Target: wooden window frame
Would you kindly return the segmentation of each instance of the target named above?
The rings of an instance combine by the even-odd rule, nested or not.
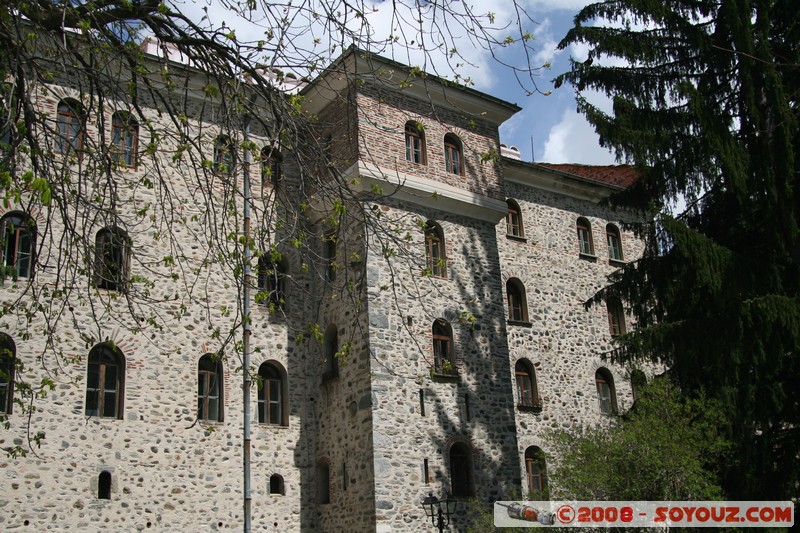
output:
[[[214,139],[213,169],[215,173],[222,174],[230,176],[234,174],[236,163],[236,152],[234,143],[232,139],[226,135],[219,135]]]
[[[443,279],[447,279],[447,257],[445,247],[445,243],[441,227],[437,223],[430,222],[426,226],[425,235],[426,263],[432,277]]]
[[[204,354],[198,362],[197,416],[198,420],[213,423],[220,423],[224,421],[224,378],[221,359],[211,354]],[[211,407],[211,401],[216,401],[216,416],[212,418]],[[216,395],[212,394],[214,385],[216,385]]]
[[[624,309],[620,300],[609,298],[606,303],[608,316],[610,336],[615,337],[623,335],[627,332],[626,320]]]
[[[130,249],[131,245],[130,240],[126,232],[118,228],[111,228],[105,227],[98,231],[95,241],[95,284],[97,288],[122,292],[126,292],[129,280]]]
[[[2,238],[2,266],[11,269],[16,278],[33,278],[34,270],[37,231],[32,218],[21,212],[13,211],[3,216],[0,220],[0,234]]]
[[[511,201],[507,201],[508,209],[508,213],[506,219],[506,233],[507,237],[511,237],[519,239],[524,239],[524,230],[521,213],[521,210],[517,204]]]
[[[16,366],[16,347],[12,338],[8,335],[4,333],[0,333],[0,403],[0,413],[12,414],[13,410],[13,402]]]
[[[419,125],[413,122],[407,122],[405,128],[405,157],[407,161],[422,165],[426,164],[425,142],[423,133]]]
[[[582,255],[594,257],[594,248],[592,236],[591,225],[585,218],[579,218],[576,225],[579,248],[579,254]]]
[[[444,141],[445,165],[445,169],[447,173],[458,175],[464,175],[464,169],[463,152],[460,140],[454,134],[446,134]]]
[[[258,268],[258,290],[267,295],[259,302],[273,309],[282,311],[285,307],[286,271],[282,261],[274,262],[263,256],[259,259]]]
[[[112,145],[114,148],[113,158],[116,163],[122,166],[133,169],[137,168],[137,160],[139,133],[139,126],[137,121],[127,113],[115,112],[112,116]]]
[[[595,376],[595,380],[597,391],[599,405],[601,414],[608,415],[615,415],[618,413],[615,388],[612,375],[607,369],[601,368],[596,371]]]
[[[443,319],[438,319],[433,322],[431,331],[432,339],[433,364],[432,369],[435,374],[446,376],[453,376],[457,375],[457,370],[453,355],[453,338],[452,327],[449,322]]]
[[[284,387],[284,377],[280,369],[276,368],[274,364],[267,362],[261,365],[258,373],[260,380],[260,385],[258,389],[257,408],[258,406],[258,422],[262,424],[276,426],[286,426]]]
[[[547,487],[546,459],[542,450],[534,446],[526,448],[524,455],[529,492],[535,495],[546,491]]]
[[[57,114],[56,125],[57,131],[56,152],[62,154],[67,155],[72,151],[80,153],[83,149],[85,130],[85,118],[84,114],[80,109],[80,105],[66,100],[61,100],[57,106]]]
[[[517,395],[518,407],[523,410],[541,409],[542,405],[541,399],[538,392],[538,386],[536,378],[535,369],[527,360],[521,359],[516,362],[515,367],[515,386]]]
[[[507,281],[506,286],[506,291],[508,310],[508,322],[528,323],[527,303],[524,285],[517,278],[512,278]]]
[[[265,146],[261,152],[261,173],[262,187],[271,187],[275,189],[279,188],[283,180],[283,158],[281,153],[274,146]]]
[[[606,227],[606,231],[608,251],[609,261],[614,262],[623,262],[624,258],[622,246],[621,234],[618,228],[612,224],[608,224]]]
[[[112,419],[122,419],[124,410],[125,360],[124,355],[117,349],[105,343],[101,343],[92,348],[88,355],[87,367],[85,409],[85,416]],[[112,368],[114,372],[113,379],[113,388],[109,382],[109,372]],[[114,395],[110,400],[109,394]]]

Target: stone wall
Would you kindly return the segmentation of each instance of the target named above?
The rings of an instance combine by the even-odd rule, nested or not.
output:
[[[458,484],[450,456],[453,447],[469,450],[469,492],[484,503],[526,492],[524,454],[529,445],[546,449],[550,430],[609,421],[599,410],[594,374],[603,365],[613,373],[620,412],[633,403],[625,370],[607,365],[599,357],[612,348],[606,308],[582,306],[617,266],[607,260],[605,225],[621,216],[596,202],[608,188],[584,183],[556,192],[519,180],[504,179],[502,161],[490,156],[499,148],[497,124],[458,111],[442,99],[419,99],[395,87],[368,83],[351,85],[318,113],[319,140],[339,170],[350,169],[357,160],[446,189],[447,207],[432,194],[413,200],[418,188],[403,196],[347,201],[345,212],[322,200],[297,223],[308,237],[309,249],[279,248],[288,271],[283,310],[253,305],[251,371],[269,362],[285,379],[286,424],[252,423],[252,514],[254,531],[432,531],[419,500],[430,492],[440,497]],[[241,285],[233,263],[220,258],[218,251],[233,249],[225,237],[243,227],[240,211],[228,209],[231,177],[202,171],[203,158],[169,159],[178,139],[167,138],[163,147],[169,173],[158,175],[152,163],[114,172],[119,218],[83,218],[78,227],[95,230],[116,220],[131,236],[131,293],[150,302],[132,306],[124,293],[94,288],[85,259],[93,244],[70,253],[59,245],[64,227],[50,227],[33,282],[6,280],[0,291],[0,304],[10,305],[28,289],[51,292],[57,269],[68,269],[72,293],[56,327],[37,312],[28,328],[23,306],[0,319],[0,330],[10,334],[27,369],[20,379],[35,383],[62,365],[52,392],[37,402],[29,424],[21,412],[10,414],[11,429],[0,429],[0,445],[26,444],[27,430],[45,433],[41,448],[27,458],[0,457],[0,530],[7,531],[193,531],[241,529],[242,514],[242,409],[246,400],[256,421],[258,388],[243,400],[237,305]],[[93,345],[110,341],[125,358],[124,408],[120,419],[85,416],[87,357]],[[266,214],[278,195],[296,208],[310,190],[296,155],[284,153],[285,181],[276,189],[253,176],[260,217],[254,228],[260,253],[281,239],[281,212]],[[204,353],[223,353],[223,421],[197,421],[198,360]],[[220,110],[192,99],[186,131],[211,154]],[[422,275],[426,267],[424,222],[438,222],[444,237],[447,276]],[[519,410],[514,365],[524,357],[535,367],[541,410]],[[453,372],[434,372],[432,325],[441,318],[452,327]],[[409,119],[422,125],[426,142],[426,165],[405,161],[404,126]],[[513,277],[524,285],[528,321],[508,322],[506,282]],[[455,133],[463,143],[464,175],[445,172],[443,141],[446,133]],[[503,207],[506,197],[518,201],[524,224],[524,238],[507,238]],[[596,259],[579,256],[575,228],[579,215],[592,222]],[[56,86],[39,95],[42,111],[52,115],[61,96],[79,96],[72,88]],[[627,260],[641,254],[641,243],[624,230],[621,241]],[[111,473],[110,499],[98,499],[100,472]],[[335,365],[325,343],[333,331],[338,339]],[[163,182],[171,183],[176,193],[163,210]],[[89,191],[107,192],[108,179],[86,183]],[[283,479],[283,494],[269,493],[273,474]],[[96,117],[88,131],[93,142],[101,144]],[[259,148],[272,141],[256,130],[252,138]],[[320,180],[319,188],[356,185]],[[47,212],[30,213],[45,228]],[[44,343],[51,329],[57,342]],[[452,527],[466,528],[463,517]]]

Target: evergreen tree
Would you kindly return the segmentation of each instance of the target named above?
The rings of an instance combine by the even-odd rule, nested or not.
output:
[[[686,394],[706,393],[725,402],[730,436],[738,443],[734,461],[722,468],[723,483],[731,497],[764,499],[797,496],[800,459],[800,331],[798,211],[800,207],[798,180],[798,98],[800,94],[800,14],[792,0],[620,0],[589,5],[576,16],[575,25],[559,45],[563,49],[576,43],[588,47],[588,59],[574,62],[570,71],[556,78],[556,86],[568,80],[579,94],[578,108],[593,124],[604,146],[614,149],[619,158],[635,163],[642,174],[638,184],[615,199],[621,204],[642,210],[653,223],[640,227],[650,243],[643,257],[612,276],[610,286],[595,296],[589,305],[613,296],[627,300],[638,327],[622,339],[613,357],[622,362],[650,360],[667,365],[674,380]],[[613,99],[613,113],[605,113],[580,96],[586,90],[597,90]],[[664,209],[683,197],[688,207],[682,215],[670,217]]]

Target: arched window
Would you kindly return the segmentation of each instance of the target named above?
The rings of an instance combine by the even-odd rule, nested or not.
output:
[[[426,256],[427,269],[432,277],[447,278],[447,260],[445,250],[445,244],[443,232],[440,225],[433,221],[427,221],[424,233],[425,234]]]
[[[118,164],[128,167],[135,168],[137,161],[136,153],[138,148],[138,143],[139,127],[138,123],[130,113],[117,111],[112,115],[112,140],[114,161]]]
[[[472,454],[468,445],[462,442],[456,442],[451,447],[449,453],[450,467],[451,489],[452,496],[459,498],[464,498],[473,496],[474,492],[472,480]]]
[[[633,369],[630,374],[630,378],[633,398],[636,402],[640,394],[642,389],[647,383],[647,378],[643,371],[639,369]]]
[[[233,174],[235,166],[235,147],[231,138],[225,135],[220,135],[215,139],[214,146],[214,151],[213,168],[215,172],[226,174]]]
[[[595,378],[599,404],[601,413],[609,415],[618,413],[615,388],[613,378],[609,370],[605,368],[601,368],[596,371]]]
[[[524,454],[527,478],[528,482],[528,488],[534,500],[544,495],[540,494],[545,491],[547,487],[546,460],[544,453],[541,449],[535,446],[531,446],[526,449]]]
[[[112,476],[110,472],[106,471],[102,471],[99,475],[98,480],[98,499],[111,500]]]
[[[118,228],[106,228],[97,231],[95,243],[95,284],[99,288],[124,292],[127,286],[130,249],[130,240],[126,232]]]
[[[609,259],[612,261],[623,261],[623,256],[621,244],[621,238],[619,229],[614,224],[608,224],[606,227],[606,231]]]
[[[16,348],[13,339],[8,335],[4,333],[0,333],[0,413],[11,414],[13,409],[13,402],[14,382],[16,366]]]
[[[197,415],[199,420],[214,422],[223,422],[223,377],[222,362],[220,357],[209,353],[202,356],[199,361],[198,366],[198,391],[197,396],[198,400]]]
[[[449,133],[444,136],[444,144],[446,168],[446,172],[460,175],[464,175],[462,143],[456,135]]]
[[[515,374],[518,403],[519,407],[523,409],[540,409],[542,406],[541,400],[538,393],[538,389],[534,367],[526,359],[520,359],[515,365]]]
[[[266,362],[259,367],[258,375],[260,379],[258,391],[258,419],[259,423],[274,425],[288,425],[288,418],[285,405],[286,391],[285,373],[278,366],[276,363]]]
[[[25,213],[15,211],[4,215],[0,221],[0,234],[3,240],[2,247],[2,265],[5,270],[2,277],[9,275],[15,278],[19,277],[28,278],[32,277],[33,272],[34,254],[36,242],[36,225],[33,219]]]
[[[618,298],[610,297],[606,301],[608,315],[610,335],[617,336],[624,335],[626,332],[626,325],[624,309],[621,302]]]
[[[277,188],[281,183],[283,176],[283,157],[279,150],[273,146],[265,146],[261,152],[261,171],[262,187],[272,187]]]
[[[528,317],[527,306],[525,289],[521,281],[515,278],[511,278],[507,282],[506,286],[509,315],[509,321],[522,322],[528,322]]]
[[[444,375],[455,375],[457,372],[453,354],[453,335],[452,328],[449,322],[441,318],[434,321],[432,327],[433,360],[434,364],[433,369],[434,373]]]
[[[424,131],[420,123],[413,121],[408,121],[405,126],[405,136],[406,160],[419,164],[426,164],[425,142]]]
[[[56,152],[66,154],[76,151],[80,151],[83,147],[85,115],[83,108],[77,100],[69,99],[59,101],[57,109],[57,124],[58,136],[56,140]]]
[[[594,256],[594,251],[591,227],[589,221],[585,218],[582,217],[577,219],[577,234],[580,254],[585,255]]]
[[[121,351],[110,343],[101,343],[94,346],[88,355],[87,381],[85,407],[85,415],[106,418],[123,419],[123,411],[125,375],[125,358]]]
[[[263,295],[259,297],[259,301],[270,307],[271,310],[279,310],[284,308],[285,302],[285,288],[286,270],[284,261],[273,261],[269,256],[263,256],[259,259],[258,270],[258,289]]]
[[[524,234],[523,225],[520,207],[514,200],[508,199],[507,201],[508,209],[508,213],[506,218],[507,236],[512,237],[524,238]]]
[[[319,461],[316,466],[317,496],[317,502],[320,504],[330,504],[330,471],[328,462],[324,461]]]
[[[336,378],[339,374],[339,363],[337,354],[339,350],[338,329],[335,324],[330,324],[327,328],[323,340],[323,354],[324,358],[323,367],[323,382]]]
[[[285,495],[285,490],[284,481],[283,477],[278,474],[274,474],[270,477],[269,484],[269,494]]]

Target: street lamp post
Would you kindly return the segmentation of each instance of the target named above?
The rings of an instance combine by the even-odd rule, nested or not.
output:
[[[444,533],[444,528],[449,525],[451,516],[456,510],[457,500],[451,499],[446,492],[445,497],[441,501],[430,492],[429,495],[422,499],[422,504],[427,516],[430,518],[434,526],[438,528],[439,533]]]

